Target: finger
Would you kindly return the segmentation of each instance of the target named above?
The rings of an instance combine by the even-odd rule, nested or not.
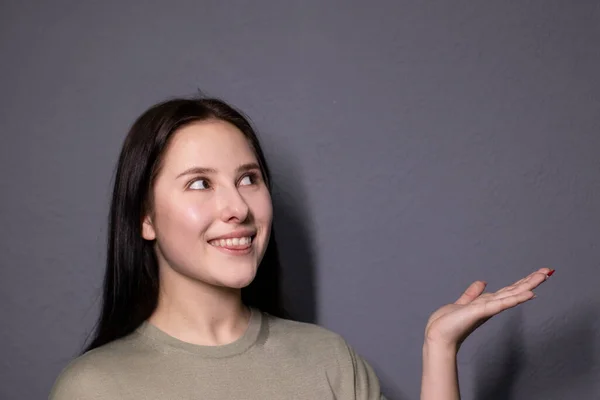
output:
[[[484,292],[471,302],[474,303],[484,303],[489,301],[492,300],[498,296],[498,295],[494,293]]]
[[[482,294],[486,287],[487,283],[482,281],[474,281],[465,291],[455,302],[455,304],[464,305],[470,303],[480,295]]]
[[[543,283],[548,279],[547,275],[542,273],[536,272],[526,279],[517,285],[503,291],[499,291],[494,294],[493,299],[499,299],[511,296],[522,292],[531,291]]]
[[[531,299],[535,296],[533,292],[529,291],[525,291],[511,296],[495,299],[481,304],[480,309],[480,313],[482,318],[489,318],[507,309],[512,308]]]
[[[548,277],[551,270],[552,269],[546,268],[541,268],[536,271],[532,272],[532,273],[516,282],[497,291],[495,292],[498,293],[514,290],[517,287],[523,283],[529,280],[537,274],[542,274]]]
[[[525,277],[517,281],[511,285],[505,287],[495,292],[497,293],[513,289],[520,284],[525,281],[532,277],[534,274],[541,271],[541,269],[537,271],[535,271],[531,273]]]

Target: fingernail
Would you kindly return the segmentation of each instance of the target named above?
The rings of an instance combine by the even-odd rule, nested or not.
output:
[[[548,277],[552,276],[554,274],[555,270],[556,269],[551,269],[547,274]]]

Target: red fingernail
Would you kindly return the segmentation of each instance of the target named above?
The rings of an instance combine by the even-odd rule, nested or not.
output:
[[[548,277],[552,276],[554,274],[555,270],[556,269],[551,269],[547,274]]]

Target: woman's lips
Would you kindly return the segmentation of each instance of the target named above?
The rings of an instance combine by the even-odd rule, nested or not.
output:
[[[243,255],[248,254],[252,251],[253,247],[253,237],[242,237],[238,238],[217,239],[209,241],[209,244],[214,248],[226,254],[235,255]]]

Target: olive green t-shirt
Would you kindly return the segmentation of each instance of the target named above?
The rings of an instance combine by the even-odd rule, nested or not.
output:
[[[379,382],[372,368],[350,348],[341,336],[315,325],[277,318],[253,309],[248,328],[241,338],[227,345],[215,346],[201,346],[177,340],[146,321],[130,335],[95,349],[73,360],[60,374],[49,396],[50,400],[232,400],[236,399],[253,400],[281,399],[316,400],[348,400],[352,399],[377,400],[382,399]]]

